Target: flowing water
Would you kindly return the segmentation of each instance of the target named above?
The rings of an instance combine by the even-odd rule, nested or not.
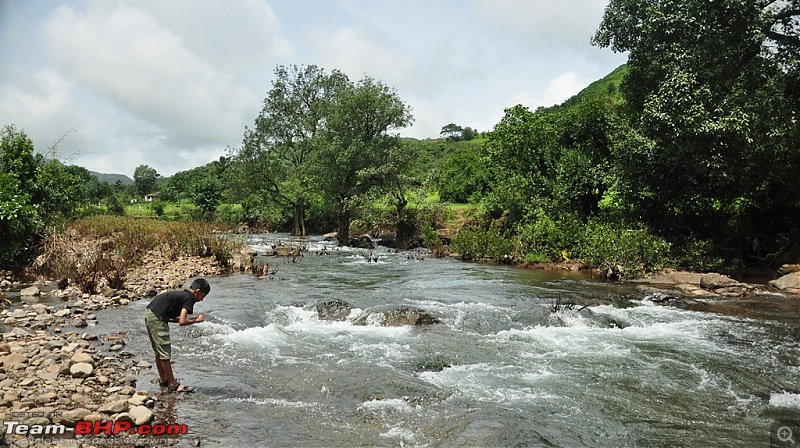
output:
[[[800,400],[790,392],[800,386],[798,327],[792,320],[756,319],[654,305],[629,286],[611,285],[588,277],[442,259],[409,259],[408,253],[376,249],[377,262],[368,261],[363,250],[337,248],[316,238],[306,240],[309,250],[301,259],[272,258],[268,280],[245,274],[210,279],[212,293],[194,309],[206,315],[206,323],[187,327],[171,326],[176,376],[199,392],[167,399],[177,422],[187,424],[192,438],[199,438],[204,446],[313,446],[494,447],[535,446],[594,447],[651,446],[769,446],[771,425],[778,420],[800,419]],[[89,330],[102,334],[129,329],[127,351],[151,358],[142,320],[146,299],[121,308],[99,312],[100,323]],[[385,327],[372,323],[356,326],[353,320],[370,308],[390,304],[424,308],[441,320],[440,324],[412,327]],[[314,304],[336,298],[352,304],[352,313],[343,321],[320,320]],[[154,368],[140,374],[139,387],[156,391]],[[256,235],[250,243],[260,251],[276,241],[277,235]],[[571,302],[578,306],[554,306]]]

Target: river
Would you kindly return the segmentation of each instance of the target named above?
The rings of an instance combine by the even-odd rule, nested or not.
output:
[[[335,447],[364,446],[401,447],[488,447],[561,446],[565,447],[770,446],[770,432],[778,422],[800,420],[800,396],[787,392],[800,388],[798,322],[694,311],[652,304],[630,286],[609,284],[581,275],[430,258],[409,259],[409,253],[376,249],[377,262],[368,261],[364,250],[337,247],[312,236],[304,242],[310,250],[300,259],[273,258],[268,280],[245,273],[210,279],[212,293],[194,309],[206,315],[206,323],[185,327],[172,326],[174,366],[178,379],[197,388],[197,393],[164,397],[175,420],[188,426],[191,439],[200,439],[202,446]],[[99,324],[88,329],[101,335],[127,329],[127,351],[149,360],[152,356],[142,323],[146,299],[122,307],[98,312]],[[387,304],[414,306],[431,312],[442,323],[415,327],[388,327],[352,323],[364,311]],[[340,299],[352,305],[352,313],[343,321],[320,320],[314,305],[326,299]],[[260,251],[287,235],[253,235],[248,243]],[[153,367],[140,374],[139,388],[157,391]]]

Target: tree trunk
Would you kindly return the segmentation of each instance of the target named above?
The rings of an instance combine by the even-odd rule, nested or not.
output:
[[[342,208],[339,213],[338,221],[337,238],[340,246],[347,246],[350,240],[349,229],[350,213],[349,206],[345,204]]]
[[[306,209],[305,205],[302,200],[294,203],[294,236],[306,236]]]
[[[294,236],[307,236],[305,225],[305,207],[303,201],[299,201],[294,204],[293,210],[294,226]]]
[[[402,250],[408,249],[411,244],[415,228],[413,224],[404,218],[404,211],[407,204],[406,198],[400,197],[396,204],[397,218],[396,227],[395,248]]]
[[[396,227],[395,248],[401,250],[407,249],[411,246],[415,228],[408,220],[403,219],[397,222]]]

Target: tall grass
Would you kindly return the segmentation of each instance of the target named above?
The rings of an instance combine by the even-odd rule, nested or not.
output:
[[[114,288],[118,288],[124,283],[127,271],[141,264],[143,254],[152,251],[159,251],[172,261],[182,256],[214,257],[222,266],[228,266],[233,256],[242,246],[242,242],[229,238],[218,228],[206,222],[171,222],[152,219],[139,219],[105,215],[81,219],[75,222],[64,232],[54,232],[45,239],[44,252],[34,267],[39,274],[55,279],[68,279],[86,292],[93,293],[102,281]]]

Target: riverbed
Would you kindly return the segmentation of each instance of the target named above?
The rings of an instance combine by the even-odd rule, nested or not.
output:
[[[423,252],[396,252],[381,248],[370,251],[338,247],[315,236],[296,242],[286,235],[253,235],[248,243],[261,252],[281,243],[302,245],[309,250],[300,258],[272,257],[267,277],[242,274],[211,278],[212,293],[194,309],[206,315],[206,323],[185,327],[172,326],[174,369],[179,380],[198,388],[196,392],[169,400],[175,421],[188,425],[191,440],[199,439],[203,446],[330,446],[443,447],[584,446],[769,446],[771,430],[779,422],[800,420],[800,398],[792,392],[800,388],[798,321],[791,313],[746,313],[724,312],[738,306],[758,310],[758,306],[731,302],[711,312],[652,304],[632,286],[614,284],[575,274],[430,258]],[[102,335],[127,329],[126,351],[147,360],[152,356],[142,322],[146,299],[122,307],[97,312],[99,324],[88,329]],[[414,307],[427,311],[441,322],[433,325],[386,327],[369,320],[367,325],[354,325],[359,315],[385,305]],[[350,315],[340,321],[320,320],[315,304],[336,298],[352,305]],[[158,390],[154,368],[140,373],[139,388]],[[791,311],[795,299],[771,296],[769,303],[783,303]]]

